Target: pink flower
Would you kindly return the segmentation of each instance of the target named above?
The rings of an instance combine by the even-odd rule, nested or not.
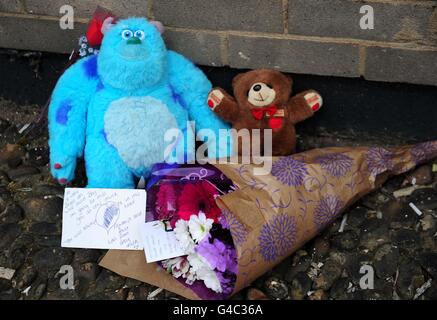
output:
[[[162,261],[162,264],[165,269],[167,269],[168,272],[173,274],[173,276],[177,278],[188,272],[189,268],[189,264],[185,257],[179,257],[170,259]]]
[[[178,211],[177,213],[181,219],[189,220],[191,215],[196,215],[200,212],[204,212],[208,219],[213,219],[215,223],[218,223],[221,212],[216,203],[215,199],[218,194],[217,190],[209,183],[205,181],[200,181],[193,183],[187,183],[183,188],[181,194],[178,199]]]
[[[182,277],[186,279],[187,284],[192,284],[196,279],[195,275],[192,271],[189,263],[186,256],[182,257],[178,257],[162,261],[162,266],[170,273],[176,278]]]
[[[157,215],[156,220],[170,220],[171,225],[174,229],[176,221],[180,219],[179,218],[176,213],[177,203],[176,190],[172,184],[163,184],[159,186],[156,198],[156,211]]]

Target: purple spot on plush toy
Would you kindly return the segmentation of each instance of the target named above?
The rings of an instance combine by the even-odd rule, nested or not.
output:
[[[88,78],[96,78],[97,76],[97,55],[94,55],[86,61],[85,61],[83,65],[85,70],[85,73]]]
[[[56,121],[57,123],[62,125],[66,125],[68,120],[68,114],[69,112],[72,108],[72,104],[70,100],[65,100],[63,101],[62,101],[56,113]]]
[[[187,108],[187,106],[182,96],[177,93],[174,88],[170,83],[169,85],[169,90],[170,88],[172,98],[174,102],[179,104],[180,105],[185,109]]]
[[[100,80],[99,83],[98,83],[96,88],[96,92],[100,91],[104,89],[104,86],[102,82]]]
[[[107,134],[106,133],[102,128],[101,133],[106,143],[110,144],[107,138]]]

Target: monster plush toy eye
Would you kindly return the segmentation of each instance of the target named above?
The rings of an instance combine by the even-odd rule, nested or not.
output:
[[[178,53],[167,50],[161,35],[163,28],[160,23],[142,18],[131,18],[112,23],[111,17],[103,23],[102,30],[104,37],[99,55],[81,59],[67,70],[59,80],[53,93],[49,110],[49,123],[51,170],[53,175],[62,184],[70,182],[74,177],[77,158],[84,155],[88,180],[88,187],[123,188],[133,188],[135,177],[148,176],[152,164],[165,161],[165,151],[168,146],[164,138],[167,130],[176,129],[184,135],[191,129],[187,122],[194,119],[196,130],[207,128],[217,131],[222,128],[230,128],[227,124],[218,118],[207,106],[206,100],[211,84],[202,72],[192,63]]]
[[[140,30],[137,30],[134,34],[135,37],[141,40],[144,40],[145,35],[144,31]]]
[[[122,34],[122,38],[125,40],[126,40],[130,39],[133,35],[133,32],[131,30],[127,29],[125,30],[123,30],[121,34]]]

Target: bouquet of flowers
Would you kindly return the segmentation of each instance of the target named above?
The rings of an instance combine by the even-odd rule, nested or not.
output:
[[[157,182],[150,187],[148,193],[148,220],[159,220],[168,222],[186,255],[170,259],[164,260],[159,263],[166,271],[185,285],[195,288],[196,293],[203,297],[217,298],[221,299],[227,297],[233,292],[237,271],[237,258],[236,251],[225,215],[217,205],[216,198],[233,190],[232,182],[212,166],[180,166],[161,164],[155,167],[153,183],[158,178]]]
[[[186,256],[161,262],[159,268],[154,264],[145,262],[144,252],[114,250],[110,251],[99,264],[124,276],[135,278],[169,290],[190,299],[219,299],[226,298],[251,284],[257,278],[268,271],[311,239],[338,217],[344,209],[361,197],[379,187],[388,177],[406,172],[423,162],[437,157],[437,140],[414,145],[391,148],[385,147],[346,147],[315,149],[289,156],[274,158],[270,174],[255,175],[253,164],[217,164],[213,166],[180,166],[175,169],[167,167],[153,172],[148,189],[148,218],[168,220],[173,226],[178,239],[189,251]],[[171,273],[163,272],[163,267]]]

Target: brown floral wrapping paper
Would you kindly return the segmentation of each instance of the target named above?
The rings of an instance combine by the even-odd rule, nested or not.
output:
[[[366,194],[376,189],[391,176],[407,172],[419,164],[437,157],[437,141],[395,148],[371,147],[348,148],[344,147],[317,149],[285,157],[274,158],[271,173],[267,175],[253,175],[254,165],[234,164],[221,164],[215,165],[239,188],[235,191],[218,198],[217,202],[225,214],[228,221],[237,251],[238,259],[238,273],[234,293],[248,286],[254,280],[275,266],[310,240],[334,220],[349,206]],[[199,299],[190,289],[184,286],[155,264],[146,264],[143,251],[110,250],[99,265],[122,275],[140,280],[176,293],[190,299]]]

